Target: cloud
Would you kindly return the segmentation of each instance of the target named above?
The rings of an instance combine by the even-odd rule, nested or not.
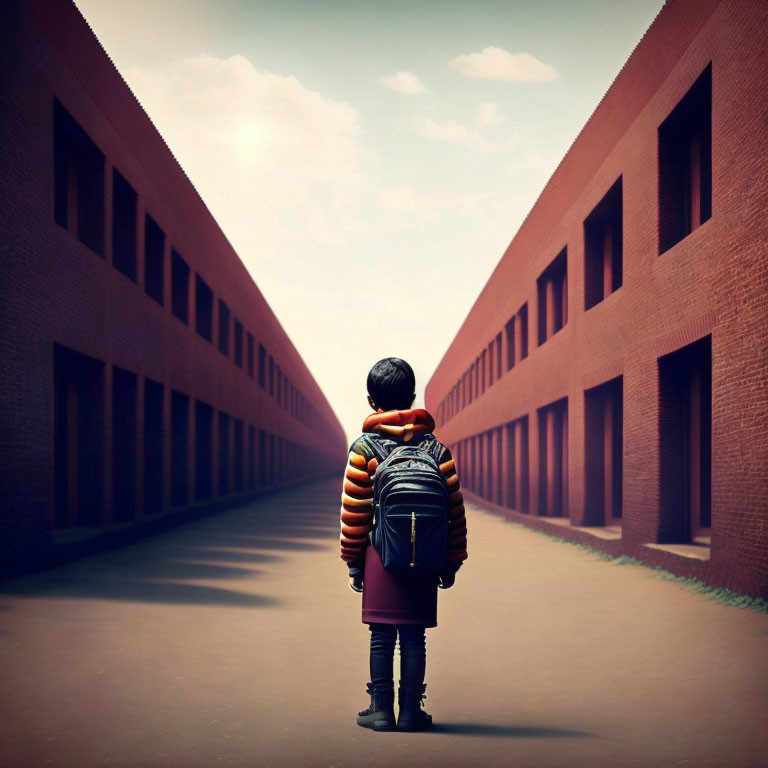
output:
[[[477,116],[477,122],[480,126],[493,125],[497,125],[503,122],[505,118],[498,114],[498,105],[493,103],[485,102],[479,106]]]
[[[393,91],[410,95],[416,95],[427,91],[426,87],[420,78],[410,71],[399,71],[390,75],[383,75],[378,78],[379,82],[388,89]]]
[[[450,66],[468,78],[500,81],[533,82],[551,81],[559,78],[559,74],[553,66],[544,63],[529,53],[513,53],[501,48],[489,46],[479,53],[463,54],[458,56],[450,62]]]
[[[374,159],[362,142],[362,116],[349,104],[328,98],[304,86],[297,78],[257,70],[250,61],[239,55],[224,59],[202,54],[153,69],[133,67],[124,72],[127,81],[227,235],[244,258],[250,253],[279,255],[280,250],[306,242],[333,242],[346,230],[332,217],[336,207],[351,212],[365,187],[365,173]]]
[[[416,119],[413,126],[417,134],[429,140],[440,143],[446,143],[463,144],[473,152],[484,153],[498,152],[514,146],[518,143],[518,137],[515,133],[502,142],[495,143],[478,133],[471,130],[464,125],[451,120],[439,123],[430,118],[422,117]]]

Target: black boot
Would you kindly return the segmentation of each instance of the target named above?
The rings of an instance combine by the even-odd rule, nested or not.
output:
[[[371,728],[376,731],[390,731],[395,729],[394,700],[394,684],[375,685],[368,681],[367,690],[371,697],[371,705],[366,709],[360,712],[357,718],[357,724],[363,727]]]
[[[432,727],[432,717],[421,708],[422,699],[426,698],[425,694],[426,684],[418,686],[408,686],[400,685],[398,691],[399,712],[397,722],[397,730],[410,731],[420,731]]]

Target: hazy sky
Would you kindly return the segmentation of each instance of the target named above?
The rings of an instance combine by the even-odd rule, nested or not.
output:
[[[77,5],[216,218],[324,391],[351,441],[368,412],[364,380],[371,365],[384,356],[404,357],[417,374],[417,406],[423,405],[424,387],[506,247],[548,179],[662,5],[661,0],[591,0],[583,2],[389,2],[297,0],[254,2],[243,0],[76,0]]]

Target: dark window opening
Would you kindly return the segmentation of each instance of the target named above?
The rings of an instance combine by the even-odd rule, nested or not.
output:
[[[145,378],[144,399],[144,515],[149,516],[164,512],[164,452],[163,411],[164,385]]]
[[[266,388],[266,351],[263,345],[259,343],[258,354],[258,383],[262,388]]]
[[[244,489],[244,425],[242,420],[234,419],[233,425],[234,429],[234,489],[236,493],[241,493]]]
[[[164,304],[164,258],[165,234],[155,221],[147,214],[145,218],[145,292],[160,304]]]
[[[220,298],[218,303],[219,311],[218,342],[219,351],[227,357],[229,354],[229,331],[230,311],[226,303]]]
[[[567,324],[567,251],[565,247],[544,271],[538,279],[537,283],[538,293],[538,340],[541,345]]]
[[[195,500],[203,500],[210,499],[212,495],[213,445],[213,410],[212,406],[200,401],[195,401]]]
[[[269,394],[273,397],[275,393],[274,391],[275,383],[275,365],[272,357],[270,354],[269,359]]]
[[[171,504],[176,507],[189,504],[189,397],[180,393],[172,391],[171,396]]]
[[[710,218],[712,205],[711,194],[711,150],[712,72],[710,63],[689,90],[658,129],[659,197],[659,254],[663,253],[677,243]]]
[[[585,391],[585,490],[586,508],[585,525],[609,526],[619,524],[622,516],[622,501],[623,389],[622,376],[596,387]]]
[[[239,320],[235,319],[234,322],[234,332],[233,336],[234,348],[234,362],[236,366],[242,368],[243,364],[243,325]]]
[[[54,209],[54,220],[62,227],[70,232],[97,255],[104,257],[105,199],[104,155],[81,127],[58,100],[54,99],[53,109]]]
[[[189,296],[190,268],[176,250],[172,249],[171,253],[172,281],[171,279],[172,299],[172,314],[185,324],[189,324]]]
[[[57,528],[99,526],[103,523],[105,411],[105,366],[103,362],[54,343],[53,348],[54,409],[54,521]]]
[[[506,506],[524,514],[529,512],[529,450],[528,417],[526,416],[506,425],[504,436],[507,442],[507,453],[508,459],[507,476],[508,480],[507,491],[507,497],[504,502]]]
[[[623,226],[622,221],[622,179],[620,176],[584,222],[585,254],[585,309],[591,308],[622,285]]]
[[[502,376],[502,334],[500,331],[495,338],[495,369],[496,371],[495,378],[499,380]]]
[[[248,430],[248,489],[251,490],[255,489],[256,475],[255,437],[256,431],[254,425],[249,425]]]
[[[133,281],[137,283],[137,195],[131,186],[117,170],[113,168],[112,247],[112,254],[113,266]]]
[[[137,458],[138,415],[137,408],[138,379],[136,375],[117,367],[113,367],[112,424],[112,480],[113,502],[113,521],[120,522],[134,520],[136,516]]]
[[[538,514],[545,516],[568,516],[568,419],[567,397],[563,399],[542,408],[538,409],[539,443],[539,489]]]
[[[267,456],[267,438],[266,434],[263,430],[259,430],[259,446],[258,450],[259,470],[259,486],[263,486],[267,484],[268,479]]]
[[[230,490],[230,418],[226,413],[219,412],[218,417],[218,451],[219,475],[218,492],[220,496],[225,496],[229,494]]]
[[[196,332],[205,339],[212,342],[213,330],[213,292],[200,276],[196,274],[195,283],[195,294]]]
[[[711,377],[712,370],[711,335],[659,359],[660,506],[661,510],[659,542],[689,542],[708,535],[711,524]]]
[[[254,375],[254,338],[250,331],[247,335],[247,371],[249,375],[252,379]]]

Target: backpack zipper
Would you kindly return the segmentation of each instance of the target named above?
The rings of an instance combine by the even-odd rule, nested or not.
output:
[[[415,565],[415,552],[416,530],[416,518],[415,511],[412,511],[411,524],[411,532],[412,554],[412,560],[409,567],[413,568]]]

